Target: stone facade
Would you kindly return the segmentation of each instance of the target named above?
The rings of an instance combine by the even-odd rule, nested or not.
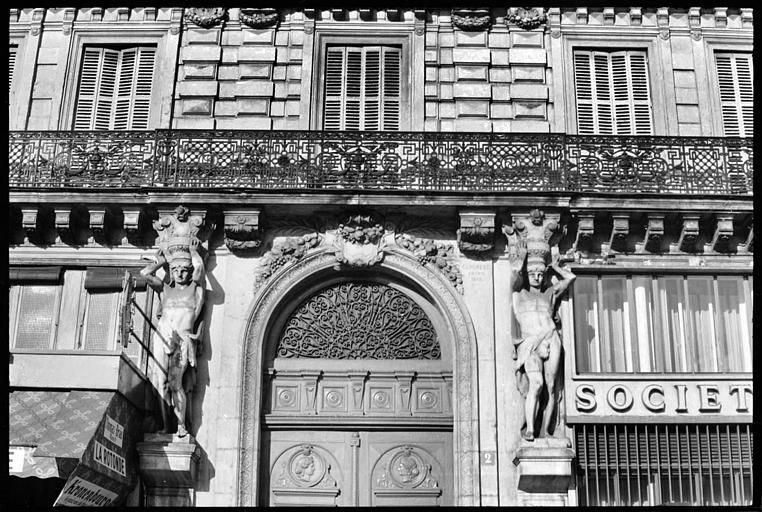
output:
[[[655,190],[646,181],[628,181],[624,191],[539,187],[505,193],[500,190],[405,190],[391,185],[375,189],[328,187],[305,190],[229,185],[180,184],[127,186],[111,180],[82,187],[10,184],[10,266],[142,267],[160,241],[150,223],[182,204],[204,220],[199,236],[206,255],[206,324],[192,400],[191,440],[174,447],[170,438],[148,437],[139,452],[150,459],[150,503],[210,506],[252,505],[263,502],[264,420],[270,405],[268,364],[273,325],[308,287],[337,274],[396,282],[426,307],[449,359],[433,389],[448,389],[453,407],[443,416],[452,428],[453,505],[579,505],[574,470],[574,429],[564,420],[573,399],[563,397],[557,436],[529,445],[521,439],[524,403],[516,383],[512,339],[518,336],[512,311],[508,242],[501,232],[538,208],[560,225],[558,240],[551,241],[553,257],[589,276],[644,271],[749,276],[754,265],[750,143],[744,150],[749,189],[708,194],[688,188]],[[149,130],[206,130],[219,140],[253,131],[318,130],[324,49],[342,37],[361,45],[381,36],[409,51],[402,75],[409,95],[404,128],[410,132],[506,134],[577,134],[573,51],[595,47],[647,51],[654,136],[670,138],[681,148],[696,137],[724,137],[721,108],[715,73],[714,52],[750,52],[753,44],[751,8],[579,8],[459,10],[447,9],[208,9],[110,8],[11,9],[10,40],[18,51],[10,92],[9,129],[21,132],[71,130],[84,46],[156,45]],[[341,230],[351,215],[376,215],[384,234],[351,254],[343,244]],[[565,394],[573,393],[574,310],[572,293],[559,301],[560,330],[565,352]],[[189,453],[176,490],[155,490],[167,469],[154,467],[163,452]],[[386,368],[379,379],[399,387],[406,377]],[[206,173],[231,164],[221,149]],[[728,413],[716,421],[748,423],[751,416]],[[406,360],[397,372],[421,371]],[[618,160],[615,169],[628,171],[631,160]],[[410,429],[431,427],[416,416]],[[750,374],[722,376],[745,383]],[[10,385],[29,386],[21,374]],[[278,151],[299,153],[285,143]],[[735,158],[724,153],[720,166]],[[193,493],[186,489],[194,471]]]

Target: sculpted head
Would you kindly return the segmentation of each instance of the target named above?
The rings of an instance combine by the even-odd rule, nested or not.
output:
[[[192,277],[193,267],[191,259],[177,258],[170,263],[170,270],[172,279],[175,283],[184,285],[190,283]]]
[[[543,285],[547,271],[547,266],[543,263],[530,262],[527,266],[527,272],[528,282],[531,288],[539,288]]]

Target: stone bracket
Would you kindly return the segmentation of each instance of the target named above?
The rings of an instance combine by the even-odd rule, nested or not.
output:
[[[481,255],[489,253],[494,249],[495,241],[495,221],[496,213],[493,211],[459,211],[460,222],[460,226],[456,232],[458,247],[465,254]]]
[[[32,244],[38,237],[38,210],[35,206],[34,208],[21,208],[22,216],[22,228],[24,232],[24,244]]]
[[[739,244],[737,249],[738,253],[749,253],[753,251],[753,243],[754,231],[753,216],[750,216],[747,222],[745,227],[749,228],[749,232],[745,242]]]
[[[359,372],[349,372],[348,377],[350,381],[350,386],[352,401],[350,404],[351,410],[358,411],[362,411],[365,383],[369,372],[365,371]]]
[[[588,245],[592,240],[594,233],[594,225],[595,215],[592,213],[579,213],[577,216],[577,231],[575,240],[572,246],[568,252],[567,256],[573,256],[578,253],[583,245]]]
[[[683,252],[687,252],[691,253],[696,252],[696,243],[699,233],[699,215],[682,215],[682,229],[678,241],[670,244],[670,253]]]
[[[629,214],[612,214],[612,228],[608,244],[602,244],[602,253],[607,254],[614,252],[618,252],[625,249],[627,238],[629,234]]]
[[[67,207],[63,208],[54,208],[55,215],[54,220],[54,224],[56,232],[56,237],[55,244],[71,242],[72,238],[71,217],[71,209]]]
[[[728,214],[718,214],[715,218],[714,229],[711,241],[704,246],[704,253],[719,252],[726,252],[728,249],[728,243],[734,232],[733,225],[733,216]]]
[[[316,415],[317,411],[316,407],[317,403],[316,397],[317,397],[318,380],[321,374],[320,371],[305,371],[300,374],[306,383],[305,388],[307,408],[309,414]]]
[[[87,241],[90,244],[98,243],[102,244],[105,240],[105,220],[106,212],[105,208],[89,208],[89,228],[91,233]]]
[[[410,403],[410,398],[412,390],[412,382],[415,372],[410,371],[408,372],[395,372],[395,377],[399,383],[398,387],[400,394],[402,410],[412,415]]]
[[[636,253],[642,253],[647,252],[658,253],[660,243],[664,235],[664,214],[648,214],[647,225],[643,241],[636,243]]]
[[[254,249],[261,245],[260,219],[261,209],[247,209],[245,210],[226,210],[224,213],[224,224],[225,244],[229,250],[233,252]]]

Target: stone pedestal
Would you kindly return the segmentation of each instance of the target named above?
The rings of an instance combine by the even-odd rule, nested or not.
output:
[[[194,488],[199,458],[199,451],[194,438],[190,435],[179,437],[175,434],[145,434],[144,441],[137,444],[140,462],[140,473],[145,486],[146,506],[195,506],[195,492]]]
[[[568,491],[572,468],[571,462],[575,455],[567,439],[545,438],[539,438],[531,442],[522,440],[514,460],[518,474],[518,497],[519,505],[530,506],[568,506]]]

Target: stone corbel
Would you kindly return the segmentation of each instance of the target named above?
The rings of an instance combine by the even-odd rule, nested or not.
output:
[[[133,208],[123,208],[123,226],[125,233],[125,235],[121,242],[123,244],[143,245],[143,235],[140,226],[141,209],[139,207]]]
[[[68,206],[63,208],[54,208],[54,225],[56,232],[55,244],[71,242],[72,238],[71,219],[71,210]]]
[[[753,216],[749,216],[746,226],[749,230],[749,232],[745,242],[738,245],[738,253],[746,254],[753,251],[753,241],[754,233]]]
[[[544,212],[538,209],[534,209],[527,213],[518,213],[512,214],[513,220],[512,226],[504,225],[502,230],[506,237],[508,245],[509,252],[515,252],[519,238],[526,240],[529,236],[530,230],[534,232],[533,238],[543,238],[548,245],[552,248],[557,244],[559,236],[563,235],[564,230],[560,227],[560,214],[556,213],[545,214]]]
[[[102,21],[103,17],[103,8],[99,7],[95,7],[90,10],[90,21]]]
[[[626,243],[629,232],[629,214],[616,214],[612,216],[612,220],[613,220],[611,233],[608,244],[602,244],[602,253],[607,254],[614,252],[618,252],[622,250],[626,247]]]
[[[696,243],[699,233],[699,215],[684,215],[682,218],[682,229],[678,241],[674,243],[670,243],[670,253],[683,252],[691,253],[696,252]]]
[[[414,31],[417,36],[422,36],[425,34],[426,18],[426,10],[416,9],[414,12]]]
[[[491,17],[488,9],[472,9],[456,8],[451,10],[451,18],[453,26],[465,31],[479,31],[488,29],[491,24]]]
[[[459,212],[460,220],[460,226],[456,233],[459,249],[465,254],[481,255],[489,253],[494,249],[495,239],[495,212],[463,211]]]
[[[15,8],[11,8],[10,11],[10,20],[8,20],[12,23],[18,22],[20,13],[20,9]]]
[[[742,8],[740,9],[742,24],[742,28],[753,28],[753,9],[749,8]]]
[[[656,18],[657,16],[657,24],[659,28],[659,37],[664,40],[668,40],[670,36],[669,23],[669,8],[665,7],[657,8]]]
[[[239,18],[241,23],[252,28],[261,29],[274,27],[277,25],[279,18],[278,11],[273,8],[261,8],[259,9],[241,9]]]
[[[689,25],[691,33],[691,37],[695,40],[699,41],[702,37],[701,22],[701,11],[700,7],[690,7],[688,15]]]
[[[89,208],[89,228],[91,233],[87,241],[88,244],[92,244],[97,243],[102,245],[105,241],[105,216],[106,212],[105,208]]]
[[[208,29],[220,24],[227,18],[227,8],[219,7],[202,7],[198,8],[187,8],[184,16],[187,21],[203,28]]]
[[[412,391],[412,381],[416,373],[412,371],[406,371],[404,372],[395,372],[395,377],[398,382],[398,388],[401,400],[401,409],[403,413],[412,414],[410,403],[410,399]]]
[[[359,10],[358,8],[360,18],[364,21],[372,21],[373,10],[368,8],[360,8]]]
[[[304,9],[303,13],[305,17],[304,22],[304,30],[305,34],[310,35],[314,33],[315,24],[318,13],[315,9]]]
[[[551,37],[555,38],[559,38],[561,35],[561,13],[560,8],[556,7],[550,7],[547,12],[548,20],[548,26],[550,27],[550,31]]]
[[[614,7],[603,7],[603,21],[604,25],[614,25],[615,21],[615,12]]]
[[[715,23],[715,28],[725,28],[727,25],[727,7],[714,7]]]
[[[389,8],[391,9],[386,9],[386,13],[388,21],[399,21],[400,19],[400,11],[399,9]]]
[[[638,26],[642,25],[642,7],[630,7],[629,13],[630,15],[630,24],[633,26]]]
[[[39,36],[42,30],[42,26],[45,16],[46,8],[34,8],[32,15],[32,21],[30,27],[30,32],[32,36]]]
[[[261,210],[257,209],[250,209],[248,210],[229,210],[224,212],[224,222],[225,244],[230,251],[241,251],[258,248],[261,244],[261,236],[259,223]]]
[[[335,21],[345,21],[347,17],[347,13],[345,9],[338,8],[340,9],[330,9],[332,16]]]
[[[76,9],[72,8],[65,8],[63,13],[62,22],[62,31],[64,35],[70,35],[72,30],[76,12]]]
[[[571,248],[566,255],[573,258],[581,249],[583,245],[589,245],[591,243],[594,233],[594,221],[595,217],[593,213],[579,213],[577,216],[577,231],[575,239]]]
[[[704,253],[717,252],[724,252],[728,250],[728,243],[734,232],[733,225],[733,216],[720,214],[716,216],[716,220],[714,226],[714,230],[711,242],[704,245]]]
[[[307,407],[305,413],[313,415],[317,414],[316,406],[317,400],[316,400],[318,384],[318,380],[321,374],[321,371],[309,371],[305,370],[300,372],[302,378],[305,383],[305,395]]]
[[[118,7],[117,10],[117,21],[128,21],[129,19],[130,9],[126,7]]]
[[[156,7],[145,7],[143,10],[144,21],[155,21],[156,19],[157,10]]]
[[[34,208],[21,208],[22,216],[22,229],[24,233],[24,244],[26,245],[34,243],[38,238],[38,210],[35,206]]]
[[[576,23],[582,25],[586,25],[588,22],[588,11],[587,7],[576,7]]]
[[[659,251],[660,243],[664,235],[664,214],[648,214],[647,225],[643,242],[636,243],[636,253],[642,253],[647,252],[658,253]]]
[[[351,410],[358,411],[362,411],[363,407],[364,390],[366,379],[368,375],[368,371],[351,371],[347,374],[350,381],[350,392],[352,399],[350,406]]]
[[[180,31],[182,26],[183,14],[183,8],[172,8],[170,15],[170,33],[173,35],[177,35]]]

